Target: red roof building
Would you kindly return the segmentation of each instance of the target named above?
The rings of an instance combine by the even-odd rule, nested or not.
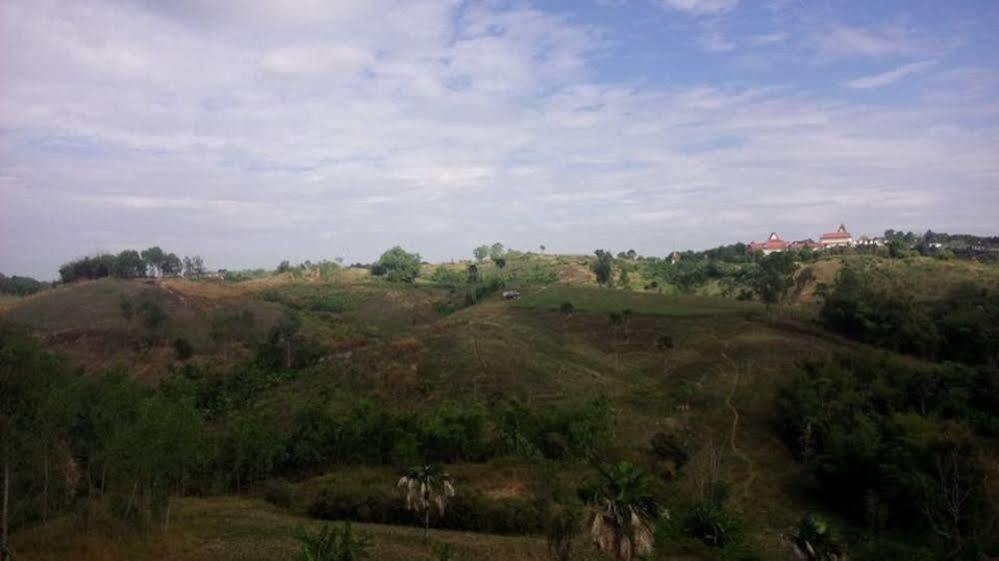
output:
[[[827,233],[823,233],[819,242],[822,247],[848,246],[853,245],[853,239],[851,234],[846,230],[845,225],[841,224],[836,232]]]
[[[824,246],[810,238],[809,239],[796,241],[789,243],[789,249],[795,250],[808,249],[820,249]]]
[[[767,241],[763,242],[751,242],[749,245],[749,251],[762,251],[766,255],[776,252],[788,250],[788,243],[780,238],[776,232],[772,232]]]

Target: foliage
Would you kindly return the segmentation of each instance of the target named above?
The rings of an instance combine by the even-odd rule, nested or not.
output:
[[[395,246],[383,253],[379,259],[372,268],[372,274],[383,275],[390,281],[412,283],[419,276],[421,261],[420,255],[416,253],[408,253],[399,246]]]
[[[698,503],[684,518],[684,531],[691,537],[710,547],[719,548],[729,547],[739,539],[740,527],[739,520],[726,506],[724,502],[713,498],[709,498]]]
[[[901,352],[915,354],[931,360],[941,359],[999,368],[999,290],[967,282],[957,285],[936,303],[919,301],[909,292],[898,287],[888,278],[876,271],[855,266],[846,266],[839,273],[833,285],[826,293],[819,317],[826,327],[849,337]]]
[[[753,288],[756,293],[769,309],[773,306],[779,306],[784,300],[793,284],[793,274],[797,266],[788,252],[778,252],[765,256],[759,263],[759,267],[752,281]]]
[[[598,248],[595,252],[596,260],[589,266],[595,275],[598,283],[604,285],[611,283],[613,261],[613,257],[610,252]]]
[[[177,360],[188,360],[193,356],[194,350],[193,346],[189,340],[183,337],[179,337],[174,340],[173,346]]]
[[[545,526],[545,535],[549,556],[552,561],[570,561],[572,557],[573,546],[576,538],[580,532],[583,519],[581,508],[574,504],[560,504],[554,506],[548,514]]]
[[[654,544],[653,530],[655,521],[660,515],[659,508],[651,492],[651,480],[647,474],[628,462],[623,461],[616,464],[598,467],[602,481],[580,491],[590,509],[588,524],[591,538],[596,547],[617,561],[627,561],[650,554]]]
[[[976,536],[995,532],[992,509],[984,495],[981,447],[973,432],[993,436],[998,427],[995,396],[983,397],[983,393],[995,392],[996,372],[953,365],[919,365],[874,354],[857,354],[828,360],[808,362],[795,380],[782,392],[778,405],[779,425],[784,439],[818,481],[822,494],[830,505],[859,520],[866,518],[868,501],[875,500],[884,508],[881,517],[889,529],[904,529],[929,540],[928,544],[954,552],[972,546]],[[958,493],[968,499],[945,507],[948,493]],[[946,510],[952,513],[946,519],[938,513]]]
[[[430,280],[435,283],[447,286],[455,286],[460,285],[465,282],[468,275],[464,274],[460,271],[443,265],[438,265],[430,276]]]
[[[791,538],[799,556],[810,561],[845,561],[846,557],[840,545],[825,521],[815,515],[805,515],[799,522]]]
[[[371,558],[371,539],[363,534],[355,535],[349,522],[345,522],[341,528],[334,526],[325,526],[314,532],[301,531],[297,537],[301,544],[301,548],[297,561],[362,561]]]
[[[0,294],[6,294],[18,296],[24,296],[37,293],[50,285],[48,283],[39,281],[33,278],[14,275],[9,277],[0,273]]]

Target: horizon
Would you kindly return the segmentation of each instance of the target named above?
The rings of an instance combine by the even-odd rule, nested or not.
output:
[[[987,235],[999,232],[999,35],[999,5],[991,2],[840,4],[835,8],[776,1],[757,3],[734,0],[594,0],[590,2],[380,2],[329,5],[309,0],[273,6],[264,1],[162,4],[145,0],[98,0],[85,5],[56,0],[10,0],[0,9],[0,273],[54,279],[60,264],[85,255],[157,246],[181,256],[200,254],[211,269],[273,268],[280,262],[343,258],[346,263],[371,261],[396,244],[432,262],[469,259],[475,245],[497,242],[522,251],[586,255],[598,248],[654,255],[762,240],[772,231],[787,240],[814,238],[844,223],[853,235],[881,235],[887,228]]]

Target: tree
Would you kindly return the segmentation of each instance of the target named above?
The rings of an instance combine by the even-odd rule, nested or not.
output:
[[[501,270],[505,268],[506,264],[506,259],[502,257],[500,257],[493,259],[493,260],[497,268],[501,269]]]
[[[478,268],[476,264],[469,264],[467,271],[467,282],[470,284],[477,284],[480,280],[480,276]]]
[[[591,265],[591,269],[595,274],[597,282],[604,285],[608,284],[611,280],[613,257],[610,252],[599,249],[595,251],[596,260]]]
[[[183,260],[183,276],[186,278],[196,278],[204,275],[206,271],[204,262],[200,255],[195,255],[197,256],[189,257],[185,256]]]
[[[13,468],[28,459],[37,443],[39,426],[45,419],[39,418],[44,402],[59,382],[63,372],[56,358],[44,350],[24,332],[0,325],[0,419],[0,461],[3,470],[2,509],[0,515],[0,559],[9,559],[9,544],[10,508]]]
[[[145,263],[148,270],[151,276],[158,276],[165,256],[163,250],[157,246],[153,246],[141,252],[141,257]]]
[[[421,264],[421,256],[417,253],[408,253],[399,246],[395,246],[382,254],[375,265],[380,272],[381,270],[388,280],[394,282],[403,282],[412,283],[419,276]],[[373,267],[372,271],[374,274],[375,270]]]
[[[630,282],[629,275],[628,271],[626,267],[622,266],[620,269],[618,283],[621,287],[626,288],[629,286]]]
[[[473,250],[473,254],[476,260],[481,262],[489,256],[490,249],[488,245],[480,245]]]
[[[539,247],[539,248],[542,253],[546,251],[546,246],[543,244],[542,243]]]
[[[760,267],[753,281],[754,290],[765,304],[769,314],[773,306],[778,306],[782,303],[793,284],[793,275],[796,265],[791,256],[783,252],[769,254],[760,261]]]
[[[654,545],[653,524],[659,516],[659,510],[650,490],[651,483],[648,475],[628,462],[623,461],[614,465],[597,467],[603,479],[597,486],[589,490],[589,527],[592,540],[595,546],[616,561],[630,561],[637,556],[645,556],[651,553]]]
[[[174,277],[179,275],[183,269],[183,265],[179,257],[175,253],[166,254],[161,261],[159,266],[161,274],[164,276]]]
[[[443,516],[449,498],[455,496],[455,489],[450,476],[439,463],[412,467],[399,481],[397,486],[405,490],[406,508],[418,515],[422,514],[424,526],[424,543],[428,543],[429,535],[430,508],[435,505],[439,515]]]
[[[489,249],[489,257],[494,260],[503,257],[505,253],[504,245],[498,242],[491,245]]]
[[[112,269],[112,275],[118,278],[128,279],[144,277],[146,273],[146,263],[137,251],[133,250],[124,250],[115,257]]]
[[[276,270],[278,274],[289,272],[292,270],[289,260],[282,260],[279,264]]]

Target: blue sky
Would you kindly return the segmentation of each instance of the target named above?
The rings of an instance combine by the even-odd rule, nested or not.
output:
[[[844,222],[858,235],[893,228],[996,233],[999,223],[999,2],[860,2],[700,0],[573,0],[526,2],[391,0],[363,2],[294,1],[8,0],[0,4],[0,272],[52,278],[60,262],[89,253],[158,244],[180,254],[201,254],[212,267],[273,267],[278,261],[341,257],[366,262],[398,243],[433,260],[467,258],[475,244],[498,241],[527,251],[542,244],[559,253],[634,249],[648,255],[762,238],[775,229],[788,238],[814,237]]]

